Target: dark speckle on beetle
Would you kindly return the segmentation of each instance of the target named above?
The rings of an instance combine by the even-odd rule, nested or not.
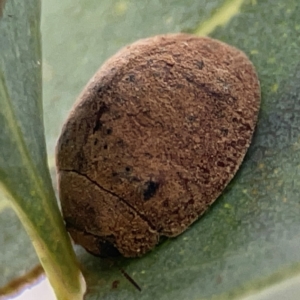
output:
[[[155,194],[159,186],[159,183],[152,181],[147,181],[145,184],[143,194],[143,199],[146,201],[152,198]]]

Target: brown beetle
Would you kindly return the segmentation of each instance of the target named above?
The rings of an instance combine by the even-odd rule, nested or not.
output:
[[[86,86],[73,108],[63,128],[57,146],[57,165],[60,199],[67,228],[75,242],[97,255],[102,255],[116,248],[123,255],[128,257],[139,256],[150,250],[158,243],[160,236],[174,237],[186,230],[218,197],[237,171],[249,146],[256,122],[260,103],[260,87],[254,67],[247,57],[240,50],[213,39],[184,34],[158,36],[138,41],[122,49],[104,64]]]

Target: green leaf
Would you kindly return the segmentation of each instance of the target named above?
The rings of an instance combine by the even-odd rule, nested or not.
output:
[[[284,299],[279,294],[288,296],[292,289],[284,280],[297,280],[300,270],[300,238],[299,234],[300,214],[299,190],[300,186],[300,37],[300,7],[297,0],[240,0],[215,1],[211,0],[172,0],[160,1],[122,0],[116,1],[106,0],[98,1],[50,0],[43,3],[43,36],[44,68],[45,124],[50,167],[54,175],[54,147],[63,121],[79,93],[88,80],[103,62],[121,47],[139,38],[161,33],[183,31],[209,35],[242,49],[249,57],[257,68],[262,90],[262,107],[253,143],[239,172],[223,194],[206,214],[186,232],[174,239],[167,240],[146,256],[136,259],[118,259],[115,263],[91,256],[80,247],[76,247],[88,285],[88,299],[233,299],[249,295],[254,299],[269,299],[257,292],[267,287],[271,289],[273,299]],[[142,292],[137,291],[121,273],[119,267],[123,268],[142,287]]]
[[[36,0],[25,1],[11,0],[4,7],[3,16],[0,22],[0,108],[0,126],[1,130],[0,141],[0,186],[2,190],[17,214],[31,239],[35,249],[51,283],[55,290],[58,299],[80,299],[82,294],[82,281],[80,271],[60,214],[52,186],[46,158],[46,151],[44,135],[41,87],[41,67],[40,34],[39,28],[40,22],[40,2]],[[15,232],[11,226],[9,238],[16,243],[19,231]],[[5,206],[2,201],[2,217],[7,217]],[[19,250],[18,256],[23,256],[21,247]],[[23,260],[28,259],[24,255]],[[6,233],[2,232],[2,236]]]

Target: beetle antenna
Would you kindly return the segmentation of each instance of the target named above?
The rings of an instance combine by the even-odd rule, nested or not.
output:
[[[136,282],[125,270],[120,267],[119,268],[119,269],[123,275],[137,290],[141,292],[142,291],[140,287]]]

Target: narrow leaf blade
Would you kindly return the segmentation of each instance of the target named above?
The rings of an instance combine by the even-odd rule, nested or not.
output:
[[[12,205],[23,224],[33,243],[42,264],[57,295],[58,299],[81,299],[83,291],[82,279],[71,244],[65,229],[56,201],[47,165],[43,123],[41,83],[41,69],[40,24],[40,1],[35,0],[25,1],[12,0],[6,3],[0,23],[0,126],[2,130],[0,137],[0,180],[2,188],[10,200]]]

